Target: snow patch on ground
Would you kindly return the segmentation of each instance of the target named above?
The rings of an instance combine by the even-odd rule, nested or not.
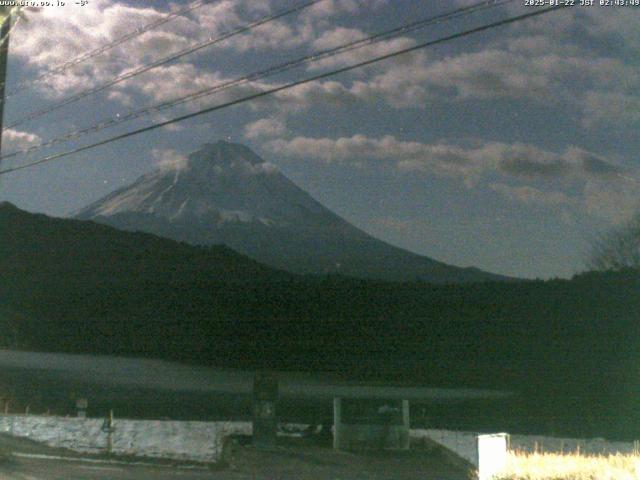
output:
[[[218,422],[139,420],[115,419],[111,436],[111,453],[121,455],[205,462],[216,462],[220,460],[225,439],[232,435],[252,435],[252,426],[250,422]],[[81,453],[106,453],[109,449],[109,435],[103,419],[24,415],[0,415],[0,432],[30,439],[57,448],[64,448]],[[510,450],[530,452],[551,452],[556,453],[580,451],[585,454],[602,454],[631,453],[635,450],[633,442],[615,442],[602,439],[576,439],[526,435],[510,435]],[[476,432],[424,429],[411,429],[410,434],[412,439],[429,439],[443,446],[474,465],[478,465]],[[301,429],[303,425],[287,425],[290,429],[294,427]]]
[[[121,455],[162,458],[203,462],[215,462],[220,460],[225,437],[238,434],[250,435],[252,430],[251,422],[205,422],[133,420],[115,419],[111,436],[111,453]],[[36,416],[0,415],[0,432],[31,439],[56,448],[60,447],[81,453],[103,453],[109,450],[109,434],[104,427],[104,419],[90,419]]]

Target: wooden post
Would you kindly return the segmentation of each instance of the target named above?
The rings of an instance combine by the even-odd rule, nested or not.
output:
[[[114,421],[114,414],[113,409],[110,410],[109,419],[108,441],[108,454],[111,454],[113,450],[113,435],[114,429],[113,425]]]
[[[108,417],[104,421],[101,430],[107,434],[107,454],[111,454],[113,449],[113,434],[115,429],[114,426],[114,414],[113,409],[111,409]]]
[[[339,450],[341,447],[340,441],[342,432],[341,433],[342,425],[342,403],[341,398],[335,397],[333,401],[334,424],[333,441],[333,445],[334,449]]]

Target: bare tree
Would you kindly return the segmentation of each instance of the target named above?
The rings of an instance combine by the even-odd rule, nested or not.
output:
[[[633,269],[640,270],[640,211],[625,224],[612,230],[599,238],[593,243],[588,265],[592,270],[609,271],[615,271]]]

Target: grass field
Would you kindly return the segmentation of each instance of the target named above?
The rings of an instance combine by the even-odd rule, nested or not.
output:
[[[624,455],[590,456],[577,453],[554,454],[550,453],[524,453],[514,452],[509,457],[508,470],[496,480],[640,480],[640,455]]]

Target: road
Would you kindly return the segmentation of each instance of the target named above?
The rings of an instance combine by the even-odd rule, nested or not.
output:
[[[166,480],[171,479],[194,480],[226,480],[225,473],[204,467],[182,466],[173,466],[162,461],[130,461],[114,460],[80,455],[65,449],[57,449],[23,438],[19,438],[0,433],[0,480],[141,480],[151,479]]]
[[[14,457],[0,467],[0,479],[5,480],[146,480],[150,479],[159,480],[179,479],[184,480],[224,480],[226,476],[223,472],[217,472],[202,468],[182,468],[146,465],[100,463],[54,458],[36,458]]]
[[[225,468],[202,465],[168,464],[166,460],[117,459],[92,456],[81,456],[68,450],[51,448],[29,440],[0,435],[0,480],[225,480],[333,480],[337,479],[364,480],[463,480],[469,479],[467,469],[454,467],[435,451],[426,450],[418,446],[410,451],[402,452],[378,452],[360,453],[338,452],[327,446],[316,446],[313,442],[302,444],[293,441],[271,450],[260,450],[248,445],[232,444],[227,455]]]

